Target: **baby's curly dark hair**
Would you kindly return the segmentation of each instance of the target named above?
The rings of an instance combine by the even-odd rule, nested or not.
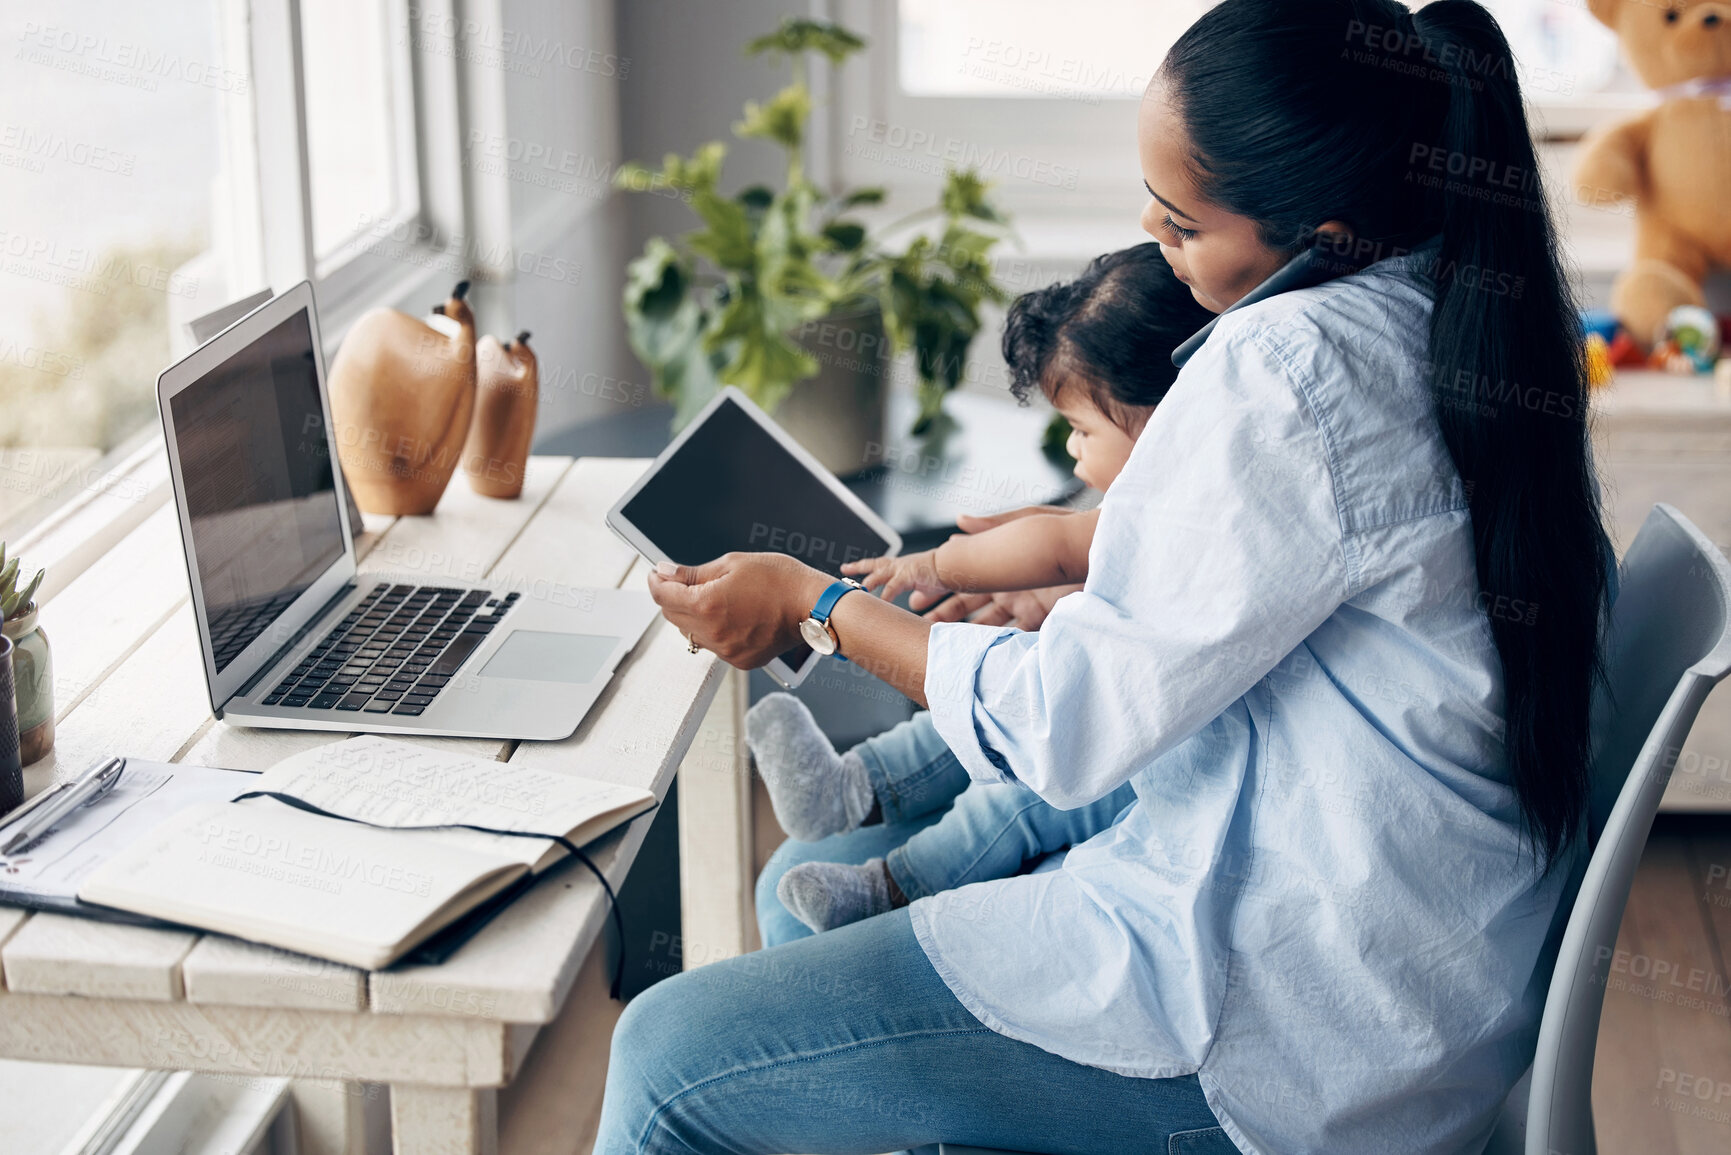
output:
[[[1136,433],[1150,412],[1165,396],[1178,374],[1170,359],[1174,349],[1214,317],[1175,276],[1155,243],[1145,243],[1095,258],[1077,278],[1022,294],[1010,307],[1003,332],[1002,351],[1011,373],[1011,391],[1025,404],[1036,387],[1053,402],[1063,389],[1081,386],[1098,409],[1126,432]]]

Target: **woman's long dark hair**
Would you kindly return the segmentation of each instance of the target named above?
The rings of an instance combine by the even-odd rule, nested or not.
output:
[[[1473,0],[1438,0],[1413,13],[1391,0],[1225,0],[1200,18],[1170,50],[1153,91],[1169,100],[1189,132],[1197,187],[1211,202],[1257,221],[1266,243],[1295,251],[1313,242],[1316,226],[1339,219],[1355,230],[1352,264],[1375,260],[1441,235],[1431,275],[1437,285],[1428,359],[1439,427],[1468,494],[1481,604],[1534,607],[1523,614],[1488,614],[1504,674],[1506,757],[1526,831],[1547,864],[1580,832],[1589,794],[1590,706],[1598,675],[1609,554],[1593,477],[1586,419],[1587,391],[1578,317],[1564,277],[1509,46],[1492,16]]]

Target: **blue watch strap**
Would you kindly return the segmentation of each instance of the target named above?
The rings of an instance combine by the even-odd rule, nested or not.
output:
[[[812,611],[811,618],[826,626],[835,605],[844,594],[865,588],[858,583],[847,579],[840,579],[828,586],[818,599]],[[838,650],[833,656],[843,662],[849,661]]]
[[[829,585],[818,599],[810,616],[820,623],[826,623],[834,607],[841,597],[850,592],[864,588],[857,583],[842,578]]]

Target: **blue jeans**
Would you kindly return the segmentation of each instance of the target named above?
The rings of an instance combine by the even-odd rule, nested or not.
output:
[[[1235,1150],[1213,1117],[1194,1076],[1162,1080],[1137,1079],[1083,1066],[988,1030],[954,998],[919,947],[905,909],[685,973],[653,986],[630,1002],[614,1032],[596,1155],[727,1153],[837,1155],[917,1148],[944,1142],[1078,1155],[1152,1152],[1164,1155],[1222,1155]]]
[[[774,889],[785,870],[805,861],[861,863],[882,856],[891,875],[910,901],[977,881],[1014,876],[1027,862],[1085,841],[1108,827],[1136,797],[1128,783],[1100,800],[1073,810],[1060,810],[1021,785],[974,783],[933,727],[925,711],[854,748],[867,770],[885,822],[812,843],[787,842],[775,852],[759,879],[756,896],[761,935],[768,946],[813,933],[781,906]]]

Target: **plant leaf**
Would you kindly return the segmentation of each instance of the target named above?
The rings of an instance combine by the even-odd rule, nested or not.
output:
[[[948,169],[944,186],[940,201],[944,213],[952,218],[967,216],[994,223],[1004,223],[1004,217],[988,202],[986,194],[991,186],[973,169]]]
[[[755,266],[755,251],[753,221],[745,206],[736,200],[721,196],[708,189],[693,193],[692,207],[709,227],[704,230],[687,235],[686,242],[694,252],[706,257],[725,270],[752,270]]]
[[[4,616],[9,616],[18,609],[28,607],[31,603],[45,576],[45,569],[39,569],[33,578],[22,590],[15,593],[9,598],[10,605],[5,609]]]
[[[758,184],[745,187],[734,198],[749,210],[758,213],[766,211],[773,202],[775,197],[774,191],[765,185]]]
[[[865,206],[881,205],[887,198],[887,190],[882,187],[872,186],[853,190],[840,198],[839,205],[843,209]]]
[[[677,251],[662,238],[653,238],[646,246],[644,254],[629,264],[624,302],[628,341],[635,353],[650,370],[657,393],[676,398],[675,429],[685,424],[719,388],[712,360],[701,339],[708,318],[691,293],[690,274]]]
[[[745,50],[747,55],[759,55],[767,53],[789,55],[810,51],[822,52],[833,64],[840,64],[849,56],[864,49],[868,42],[839,24],[789,17],[775,32],[749,41]]]
[[[13,592],[15,579],[19,568],[19,559],[15,557],[6,563],[4,567],[0,567],[0,596],[8,596]]]
[[[733,126],[735,134],[743,138],[760,138],[774,141],[789,149],[798,149],[803,141],[806,123],[811,113],[811,100],[808,90],[801,84],[795,83],[783,89],[766,102],[747,101],[744,107],[744,118]]]
[[[833,221],[823,227],[822,234],[838,252],[856,252],[863,246],[866,235],[866,228],[857,222],[847,221]]]
[[[741,387],[759,405],[771,413],[796,383],[816,375],[820,368],[815,358],[786,335],[792,327],[785,312],[772,306],[754,286],[742,282],[731,284],[732,292],[705,338],[705,346],[712,351],[726,351],[730,356],[720,371],[721,381]]]

